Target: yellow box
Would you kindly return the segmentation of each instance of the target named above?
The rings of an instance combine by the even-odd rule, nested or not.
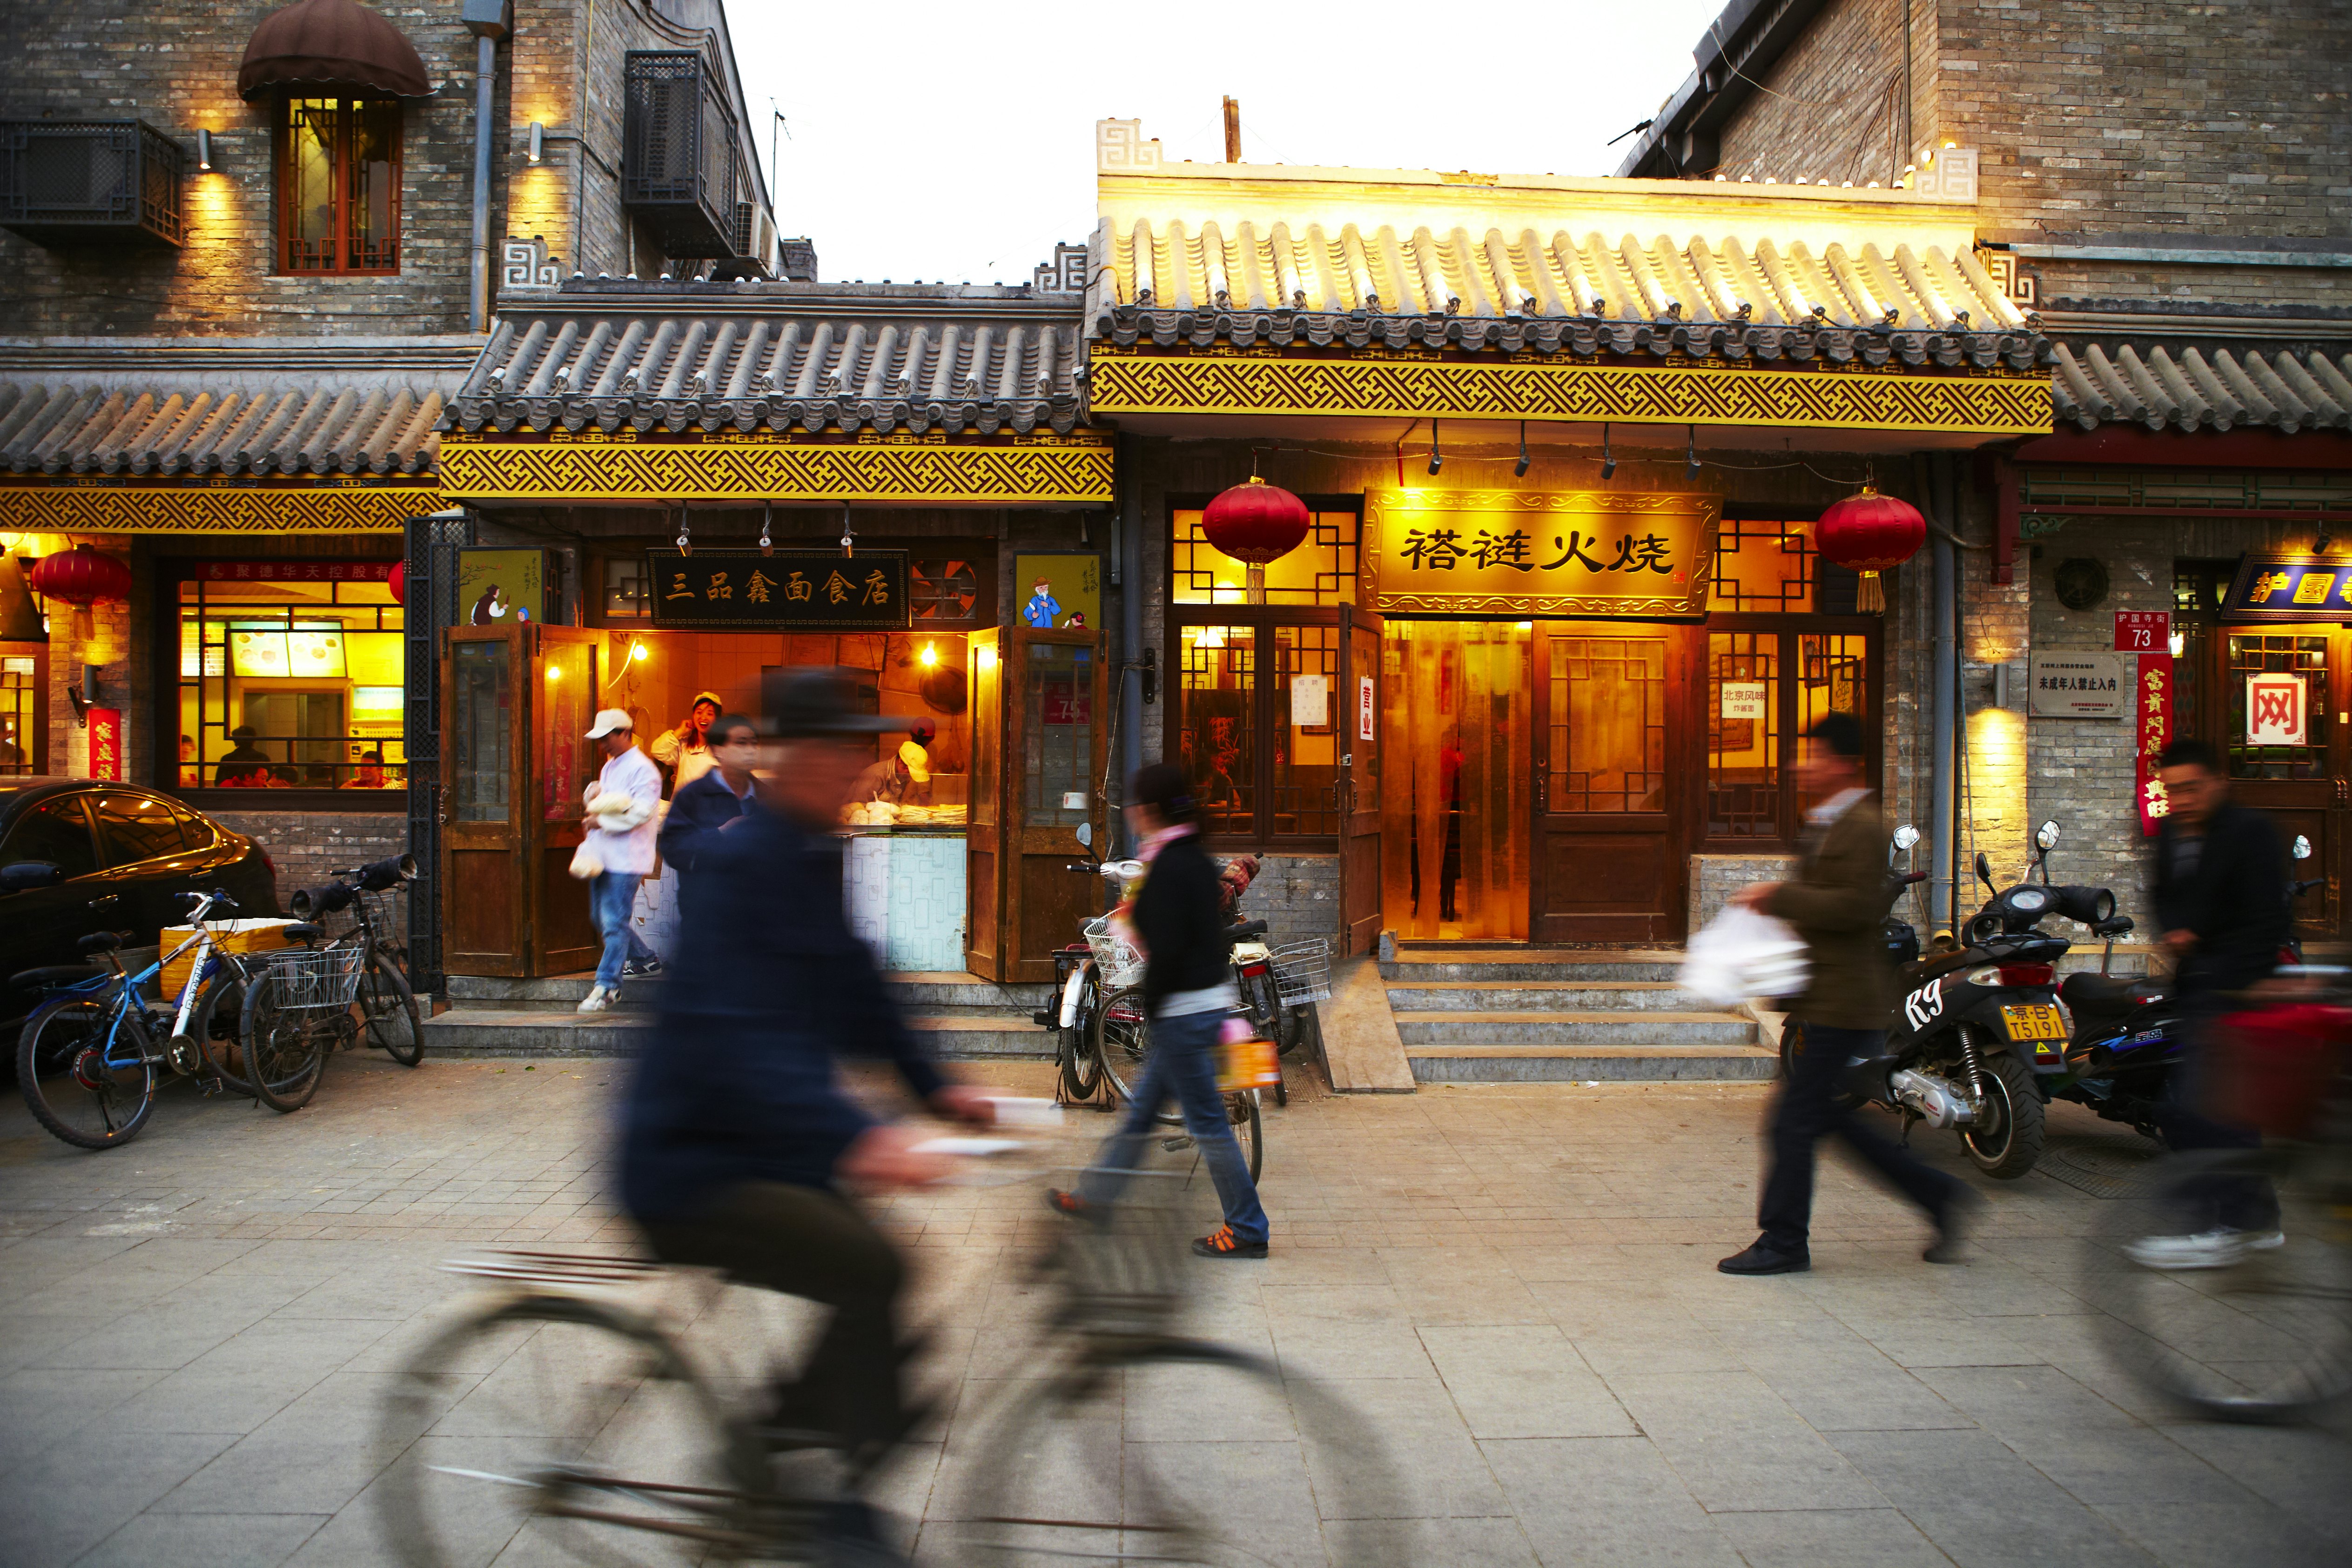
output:
[[[244,954],[280,949],[289,946],[283,930],[295,922],[282,917],[257,917],[209,922],[217,947]],[[168,1005],[175,1005],[198,949],[193,947],[164,966],[160,979],[160,998]],[[167,955],[194,934],[193,926],[168,926],[161,932],[161,953]]]

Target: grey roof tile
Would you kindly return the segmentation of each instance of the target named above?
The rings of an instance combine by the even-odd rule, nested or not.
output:
[[[2169,428],[2188,432],[2261,425],[2291,434],[2303,430],[2352,430],[2352,353],[2320,350],[2258,349],[2157,343],[2146,347],[2079,340],[2053,343],[2053,411],[2057,419],[2090,431],[2105,423],[2136,423],[2156,432]]]

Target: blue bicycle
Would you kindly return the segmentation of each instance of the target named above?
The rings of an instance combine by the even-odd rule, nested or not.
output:
[[[210,915],[232,914],[237,905],[224,891],[180,895],[194,934],[156,962],[131,974],[121,961],[121,936],[103,931],[83,937],[79,945],[97,964],[45,967],[16,976],[14,984],[58,990],[27,1018],[18,1041],[17,1065],[19,1087],[34,1117],[50,1133],[68,1144],[94,1150],[115,1146],[135,1136],[152,1113],[159,1068],[205,1080],[207,1093],[223,1087],[250,1096],[255,1091],[240,1071],[238,1044],[247,986],[258,972],[258,965],[219,946],[205,922]],[[173,1006],[149,1005],[142,988],[167,965],[192,952],[189,972]]]

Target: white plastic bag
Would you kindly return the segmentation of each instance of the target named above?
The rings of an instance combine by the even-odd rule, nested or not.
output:
[[[1801,995],[1810,976],[1810,957],[1805,945],[1788,923],[1744,905],[1728,905],[1689,941],[1679,977],[1681,986],[1717,1007],[1732,1007],[1751,998],[1779,998]]]

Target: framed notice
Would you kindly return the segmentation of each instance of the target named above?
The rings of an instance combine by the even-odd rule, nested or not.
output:
[[[2124,657],[2110,652],[2070,652],[2032,653],[2029,659],[2031,711],[2032,716],[2086,719],[2115,719],[2124,716],[2132,689],[2124,677]]]
[[[1320,674],[1299,674],[1292,677],[1289,686],[1291,725],[1306,733],[1330,734],[1332,726],[1330,677]]]
[[[862,550],[848,556],[836,549],[777,549],[765,553],[756,549],[697,549],[690,556],[670,548],[646,551],[653,625],[657,629],[810,632],[906,630],[911,625],[908,555],[904,550]]]
[[[1720,716],[1724,720],[1759,720],[1765,718],[1768,695],[1767,684],[1760,682],[1727,682],[1722,685]]]

